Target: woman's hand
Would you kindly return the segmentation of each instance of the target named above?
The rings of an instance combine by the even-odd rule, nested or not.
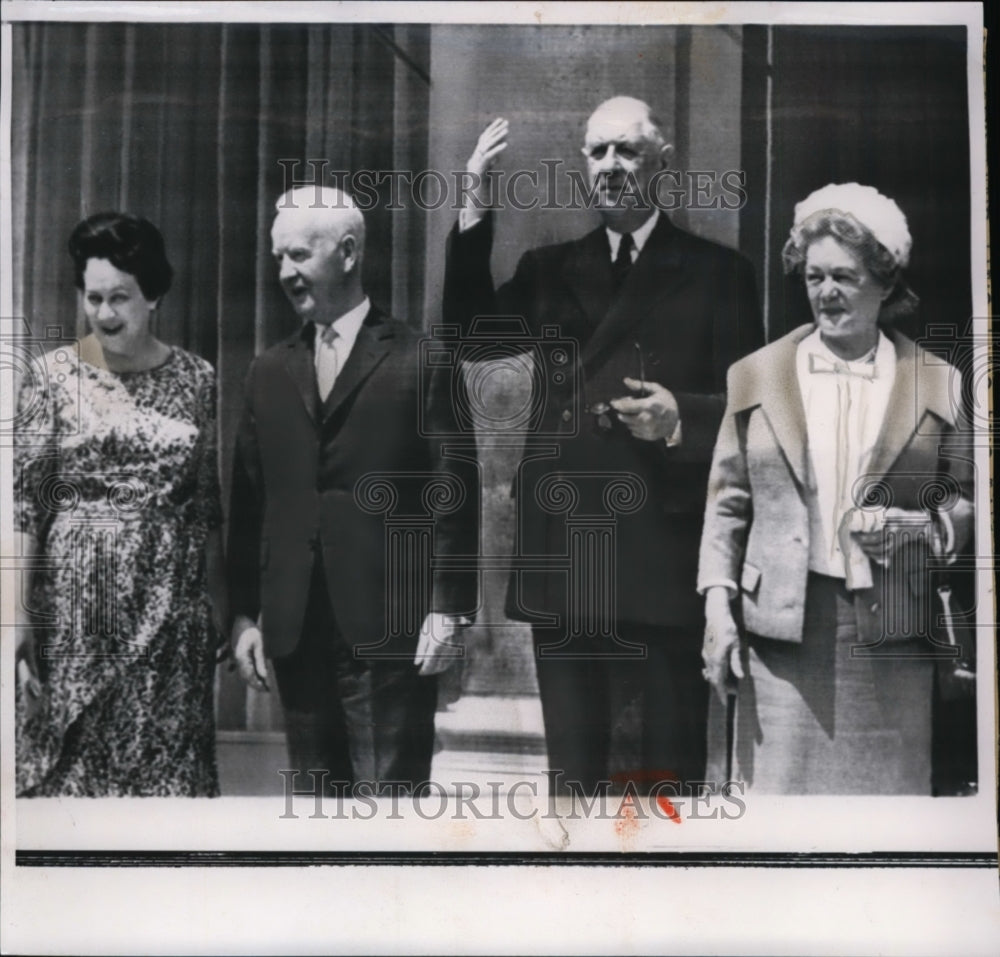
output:
[[[703,674],[724,703],[736,680],[744,678],[744,674],[739,656],[740,648],[739,633],[731,611],[729,592],[725,586],[714,586],[706,589],[706,625],[702,655],[705,666]]]
[[[38,703],[42,693],[42,688],[37,660],[37,647],[35,633],[31,626],[29,614],[19,601],[15,613],[15,663],[17,684],[23,690],[29,711]],[[26,533],[16,533],[16,553],[24,557],[24,568],[19,573],[18,588],[21,595],[31,595],[31,573],[29,569],[38,553],[38,545],[34,537]]]
[[[206,559],[208,596],[211,604],[211,617],[217,636],[217,643],[215,651],[215,659],[217,664],[226,660],[231,653],[228,592],[221,529],[212,529],[206,539],[205,551]]]
[[[925,511],[889,507],[880,515],[876,515],[866,523],[869,527],[850,532],[866,556],[881,566],[886,566],[892,558],[892,554],[904,540],[921,535],[931,536],[932,522],[930,515]],[[905,528],[906,536],[900,534]]]
[[[42,689],[37,662],[37,653],[35,636],[30,628],[22,623],[16,623],[15,628],[15,648],[16,680],[24,695],[26,707],[29,714],[34,710],[42,694]]]

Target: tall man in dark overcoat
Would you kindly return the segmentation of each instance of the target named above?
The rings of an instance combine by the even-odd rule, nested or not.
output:
[[[513,488],[518,512],[506,614],[532,625],[552,790],[598,789],[604,780],[645,789],[660,780],[695,781],[704,775],[707,695],[700,654],[704,623],[695,577],[709,466],[723,412],[726,370],[734,361],[764,344],[761,317],[750,263],[737,252],[679,229],[657,205],[657,186],[665,198],[675,182],[664,177],[672,151],[645,102],[619,96],[600,105],[587,122],[583,152],[600,226],[580,239],[526,251],[511,278],[496,289],[490,268],[495,214],[488,206],[488,174],[508,142],[509,123],[499,118],[485,129],[466,167],[474,185],[449,239],[444,299],[445,321],[471,338],[482,337],[484,316],[520,317],[529,335],[508,335],[506,344],[534,354],[536,414]]]

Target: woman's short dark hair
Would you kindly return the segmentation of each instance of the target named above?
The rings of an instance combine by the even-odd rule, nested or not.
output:
[[[74,262],[76,287],[83,290],[85,270],[89,259],[106,259],[118,269],[134,276],[145,298],[151,301],[159,299],[169,290],[174,272],[167,258],[163,238],[156,226],[144,218],[125,213],[109,211],[92,215],[78,224],[70,236],[68,247]]]

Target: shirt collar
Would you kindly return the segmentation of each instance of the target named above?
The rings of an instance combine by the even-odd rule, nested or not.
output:
[[[370,300],[366,295],[362,302],[336,319],[331,324],[336,331],[339,338],[343,340],[343,345],[349,353],[353,346],[361,326],[370,309]]]
[[[884,369],[888,366],[895,366],[895,350],[893,344],[879,328],[877,343],[872,357],[868,354],[845,364],[872,362],[877,369]],[[810,353],[818,354],[833,363],[845,363],[846,361],[837,356],[824,342],[818,329],[815,329],[800,341],[797,351],[798,356],[806,360]]]
[[[653,213],[642,226],[631,233],[632,238],[638,255],[642,250],[646,242],[658,221],[660,214],[659,210],[654,208]],[[623,234],[606,227],[608,238],[611,250],[611,259],[613,260],[617,257],[619,245]]]

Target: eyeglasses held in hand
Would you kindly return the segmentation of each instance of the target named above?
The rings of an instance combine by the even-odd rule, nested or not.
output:
[[[614,416],[615,411],[610,402],[601,400],[591,404],[586,404],[585,411],[595,417],[595,426],[600,431],[607,432],[614,428],[616,420]],[[645,387],[645,372],[643,350],[637,341],[633,343],[636,359],[637,373],[634,377],[643,384],[643,388],[639,391],[631,393],[632,397],[641,398],[645,397],[650,393]]]

